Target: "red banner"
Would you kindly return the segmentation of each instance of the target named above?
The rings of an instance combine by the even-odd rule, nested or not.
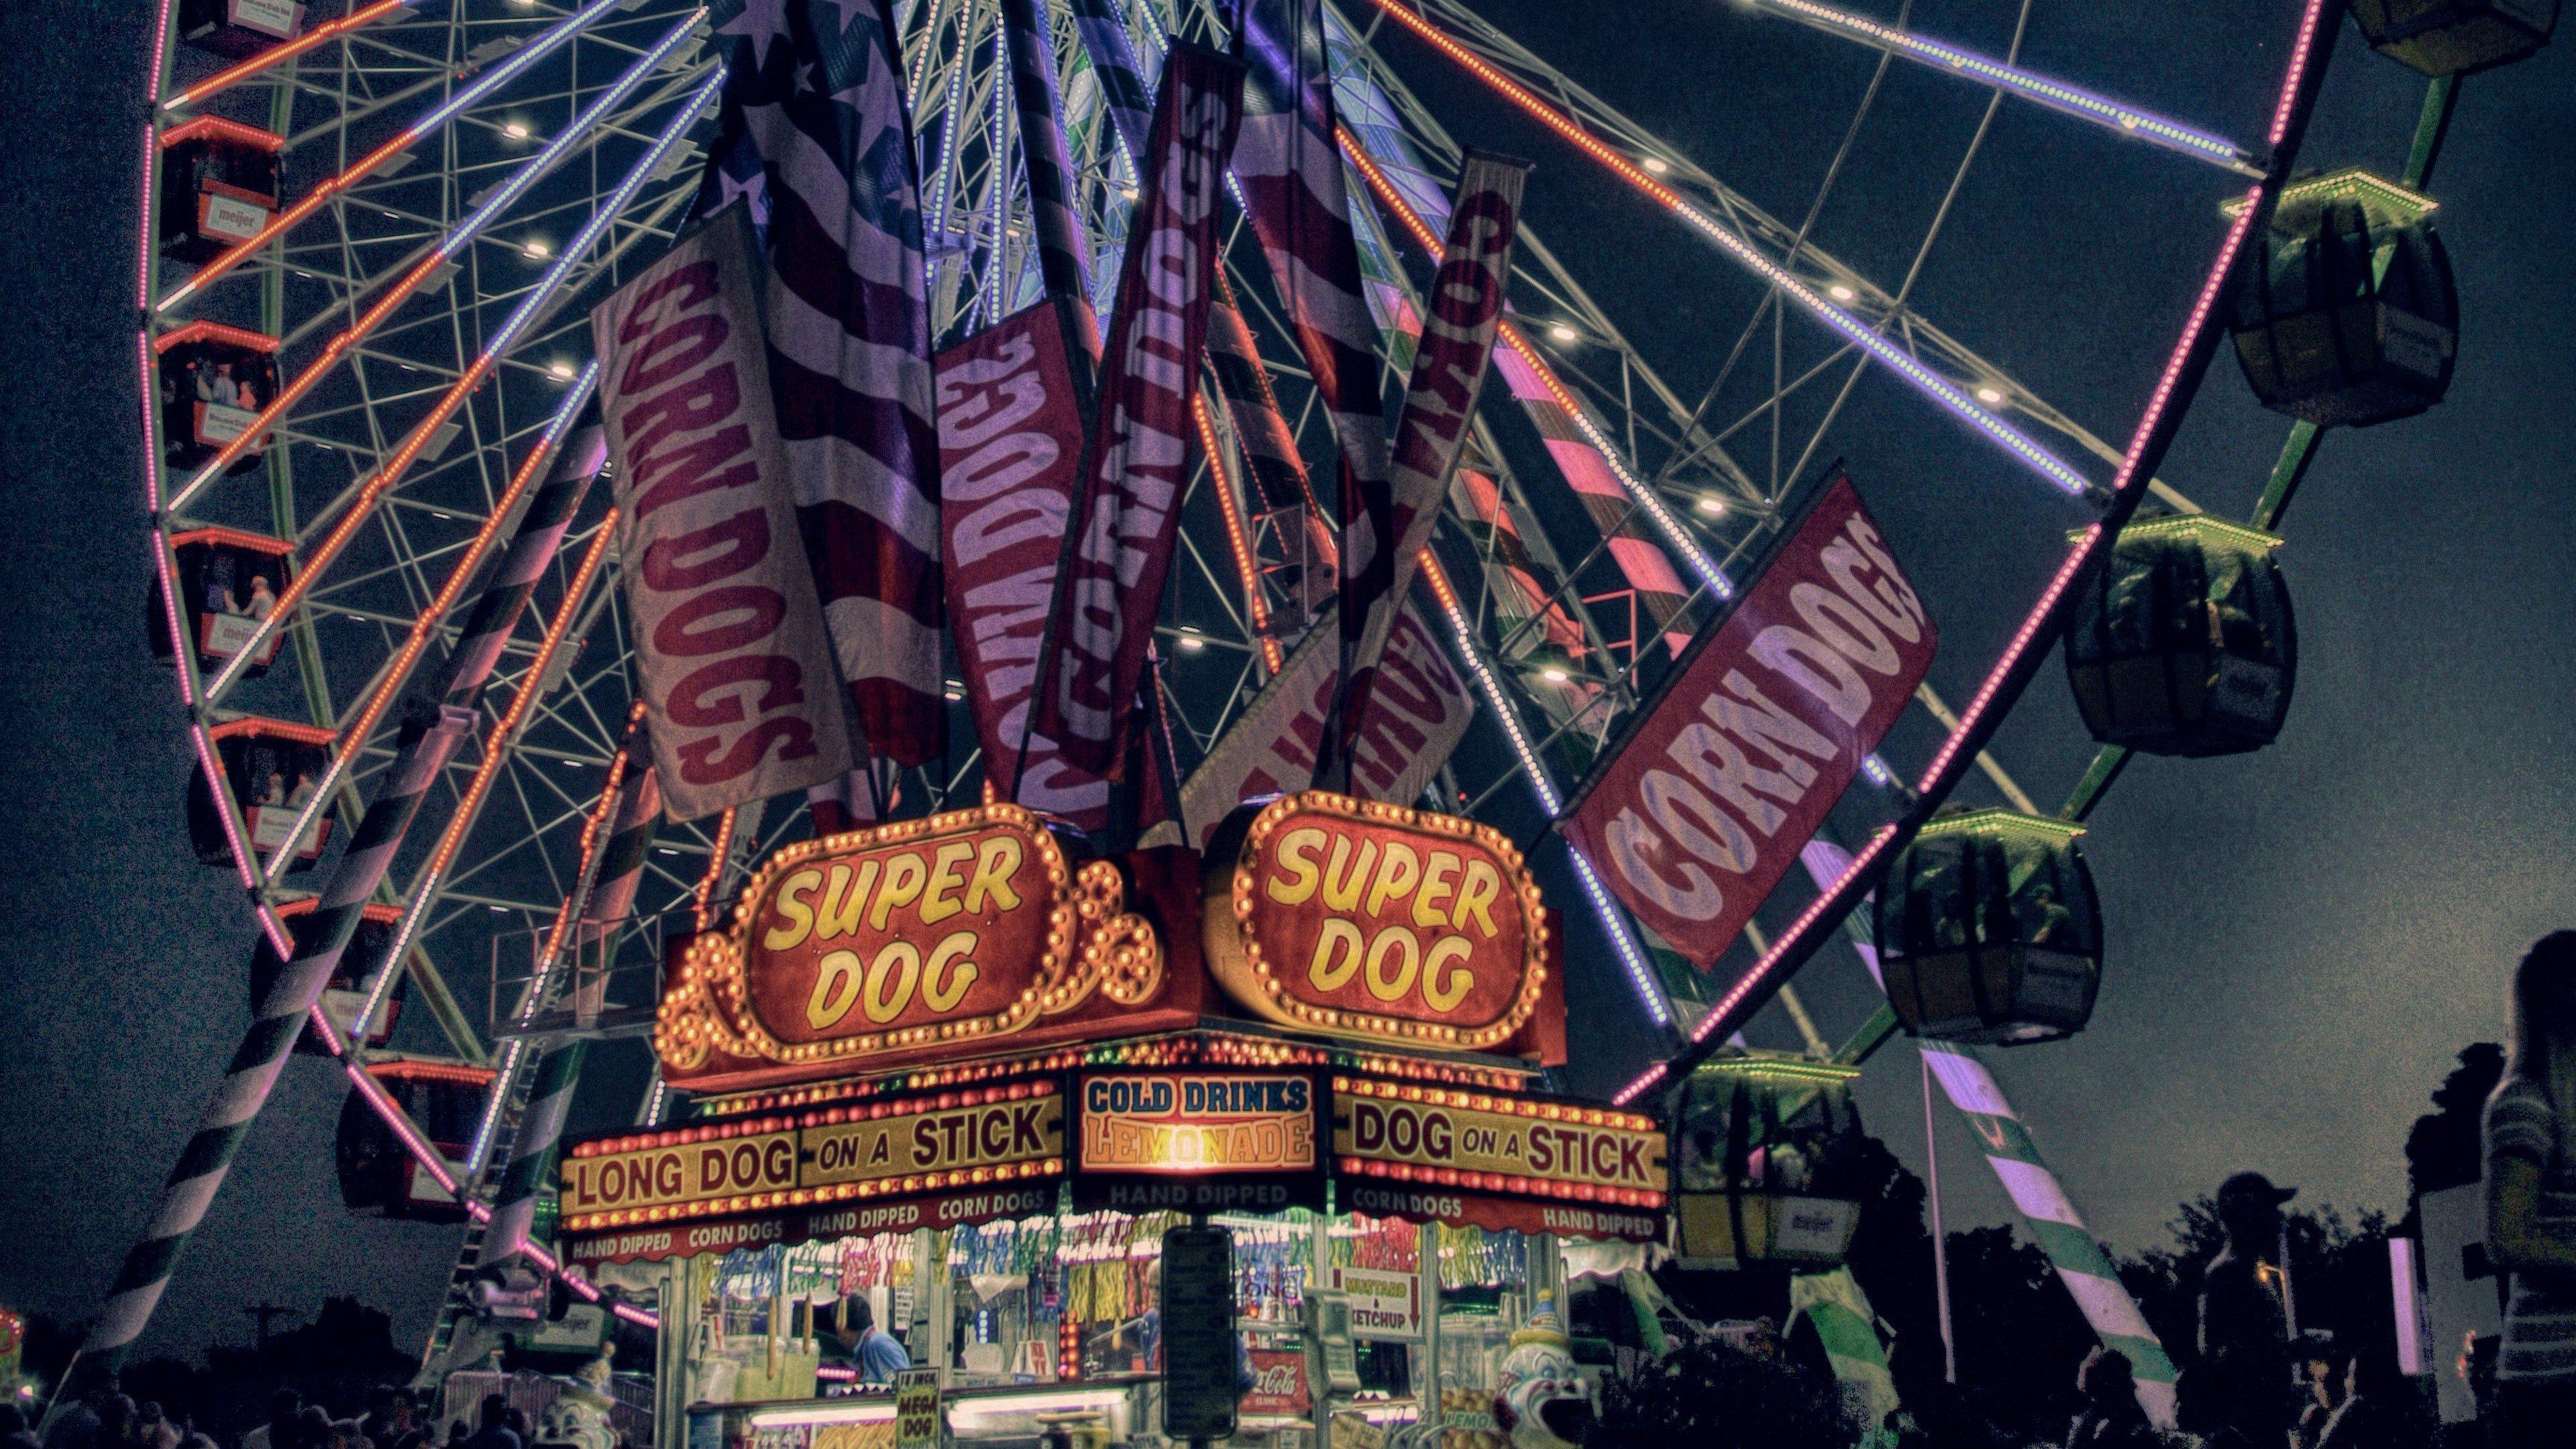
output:
[[[1317,752],[1333,703],[1339,636],[1330,617],[1319,622],[1183,785],[1182,810],[1190,845],[1199,849],[1226,814],[1244,800],[1302,790],[1313,783]],[[1400,805],[1417,800],[1462,737],[1474,713],[1464,685],[1410,600],[1399,611],[1379,658],[1370,706],[1350,755],[1349,793]]]
[[[1412,1185],[1346,1180],[1336,1183],[1336,1206],[1364,1216],[1397,1218],[1418,1223],[1436,1222],[1495,1231],[1515,1231],[1599,1240],[1660,1241],[1664,1222],[1664,1212],[1575,1202],[1560,1203]]]
[[[1216,252],[1217,203],[1240,117],[1242,64],[1193,46],[1175,45],[1167,62],[1146,156],[1148,166],[1134,211],[1102,375],[1097,427],[1086,451],[1063,608],[1048,628],[1046,684],[1034,728],[1059,741],[1065,758],[1096,774],[1113,775],[1123,765],[1136,695],[1175,544],[1180,502],[1188,473],[1191,405],[1198,387]]]
[[[1429,542],[1441,501],[1469,430],[1504,306],[1516,220],[1529,163],[1472,151],[1466,153],[1442,263],[1429,290],[1420,339],[1390,451],[1391,526],[1394,538],[1390,592],[1371,600],[1351,657],[1344,720],[1365,721],[1378,663],[1395,618],[1417,571],[1417,555]]]
[[[948,611],[988,779],[1005,792],[1019,772],[1018,801],[1096,832],[1107,825],[1107,783],[1065,759],[1053,740],[1041,734],[1021,750],[1064,539],[1071,487],[1082,446],[1081,426],[1056,305],[1043,301],[939,353],[936,376],[944,489],[942,510]]]
[[[568,1262],[584,1266],[665,1259],[927,1228],[939,1228],[1053,1214],[1057,1203],[1059,1178],[1037,1180],[894,1200],[798,1210],[720,1222],[685,1222],[621,1229],[567,1237],[564,1256]]]
[[[1732,610],[1691,648],[1560,820],[1562,831],[1641,921],[1705,970],[1714,965],[1788,869],[1904,707],[1933,659],[1938,634],[1846,477],[1837,471]]]
[[[790,496],[751,281],[746,221],[738,211],[698,230],[592,312],[592,329],[601,368],[600,405],[615,468],[622,573],[657,772],[671,820],[682,821],[837,778],[853,764],[838,671]]]

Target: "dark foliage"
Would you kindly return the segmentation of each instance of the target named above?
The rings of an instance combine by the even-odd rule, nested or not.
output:
[[[1847,1449],[1859,1432],[1844,1411],[1837,1388],[1830,1377],[1780,1358],[1758,1358],[1715,1340],[1686,1346],[1607,1386],[1601,1419],[1586,1449]]]
[[[2499,1044],[2481,1042],[2459,1052],[2459,1065],[2430,1097],[2437,1111],[2417,1118],[2405,1144],[2411,1191],[2419,1195],[2480,1180],[2480,1125],[2484,1102],[2502,1076],[2506,1054]]]

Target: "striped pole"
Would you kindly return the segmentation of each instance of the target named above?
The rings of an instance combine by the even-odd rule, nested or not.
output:
[[[488,1266],[508,1260],[525,1250],[538,1195],[554,1164],[587,1046],[577,1037],[547,1052],[536,1070],[509,1163],[502,1177],[482,1244],[482,1263]],[[617,797],[587,908],[580,911],[579,933],[612,945],[633,907],[662,806],[657,779],[643,751],[643,730],[639,720],[624,751],[631,771]],[[551,972],[547,981],[531,983],[531,992],[557,985]],[[500,1092],[505,1080],[497,1078],[493,1089]]]
[[[2174,1428],[2177,1368],[2115,1274],[2115,1270],[1985,1065],[1967,1048],[1925,1039],[1917,1044],[1933,1076],[1977,1138],[1990,1165],[2074,1301],[2105,1346],[2125,1353],[2133,1367],[2139,1404],[2159,1428]]]
[[[1095,385],[1094,373],[1102,344],[1090,291],[1092,269],[1088,240],[1073,202],[1071,161],[1061,123],[1050,39],[1036,0],[1001,0],[1001,13],[1043,285],[1062,310],[1068,326],[1077,397],[1089,398]]]
[[[140,1241],[129,1251],[78,1357],[93,1377],[116,1370],[144,1329],[182,1253],[228,1173],[231,1161],[268,1096],[299,1031],[356,933],[363,908],[374,896],[432,784],[477,719],[475,706],[499,651],[497,639],[487,651],[460,646],[441,702],[414,701],[407,709],[385,784],[365,812],[314,911],[298,920],[294,953],[266,993],[201,1122],[167,1179],[163,1200]],[[557,472],[577,471],[584,486],[604,455],[603,444],[592,434],[566,455]],[[550,522],[545,496],[561,492],[552,485],[532,505],[519,537],[542,530],[558,543],[570,514]],[[484,596],[507,591],[523,606],[527,589],[511,584],[518,572],[506,565]],[[375,994],[384,995],[395,972],[379,972]],[[364,1016],[353,1034],[364,1039]]]

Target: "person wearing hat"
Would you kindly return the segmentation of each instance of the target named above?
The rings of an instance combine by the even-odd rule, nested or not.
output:
[[[2243,1172],[2229,1177],[2218,1189],[2214,1204],[2224,1243],[2205,1268],[2199,1306],[2198,1342],[2213,1418],[2258,1445],[2282,1444],[2294,1420],[2286,1310],[2281,1294],[2282,1270],[2266,1258],[2278,1249],[2282,1230],[2281,1205],[2296,1195],[2296,1189],[2276,1187],[2259,1173]]]
[[[2486,1106],[2483,1124],[2488,1226],[2486,1248],[2493,1265],[2510,1273],[2511,1291],[2496,1369],[2495,1423],[2490,1427],[2489,1449],[2567,1445],[2576,1425],[2576,931],[2558,931],[2535,942],[2520,964],[2514,981],[2512,1043],[2507,1069]]]

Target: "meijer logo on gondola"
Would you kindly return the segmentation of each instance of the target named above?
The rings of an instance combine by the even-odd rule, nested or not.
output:
[[[1545,977],[1546,926],[1537,887],[1507,837],[1474,822],[1311,790],[1283,797],[1221,828],[1209,854],[1203,938],[1217,979],[1241,1005],[1283,1024],[1345,1036],[1466,1049],[1490,1048],[1516,1033],[1535,1009]]]

